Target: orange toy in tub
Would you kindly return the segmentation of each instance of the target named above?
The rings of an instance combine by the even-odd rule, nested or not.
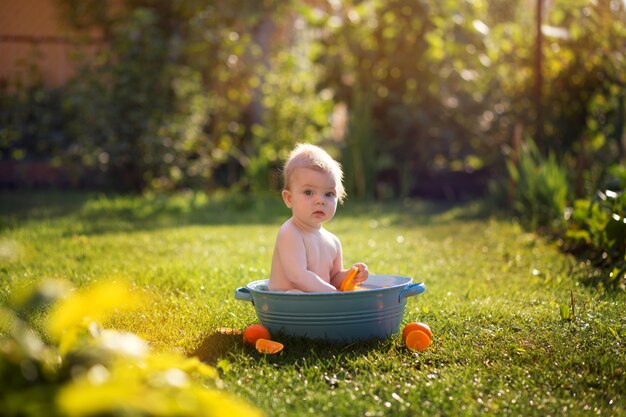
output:
[[[351,291],[355,290],[357,286],[354,282],[353,280],[357,273],[358,273],[358,269],[357,267],[353,267],[348,273],[344,280],[343,281],[340,286],[340,291]]]

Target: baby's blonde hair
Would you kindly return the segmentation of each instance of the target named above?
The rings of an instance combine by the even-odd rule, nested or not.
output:
[[[290,178],[296,168],[309,168],[319,170],[323,172],[331,174],[335,178],[337,198],[340,203],[347,196],[342,182],[343,178],[343,172],[340,164],[331,157],[326,151],[319,147],[311,144],[306,144],[300,143],[292,150],[284,166],[283,172],[284,180],[284,189],[288,191]]]

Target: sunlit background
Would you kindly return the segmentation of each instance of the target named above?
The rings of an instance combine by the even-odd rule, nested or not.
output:
[[[0,164],[2,171],[0,186],[7,188],[37,186],[100,188],[129,191],[190,188],[208,191],[223,188],[262,193],[280,188],[279,167],[291,146],[300,141],[322,144],[343,163],[350,197],[382,199],[415,196],[455,199],[484,194],[491,183],[506,176],[506,160],[516,161],[523,143],[533,140],[543,154],[553,151],[570,171],[574,192],[581,195],[597,187],[611,165],[624,159],[626,4],[625,0],[493,0],[440,1],[428,0],[301,1],[115,0],[27,0],[0,4]]]

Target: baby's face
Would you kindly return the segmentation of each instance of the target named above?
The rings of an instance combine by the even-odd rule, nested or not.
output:
[[[286,205],[292,209],[294,219],[302,226],[318,228],[324,223],[332,219],[336,211],[337,203],[336,181],[332,174],[309,168],[296,168],[292,174],[289,184],[289,189],[282,192]]]

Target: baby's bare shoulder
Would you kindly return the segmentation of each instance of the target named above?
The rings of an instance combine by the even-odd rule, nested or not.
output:
[[[320,230],[323,236],[326,241],[331,242],[336,245],[339,244],[340,244],[340,242],[337,236],[327,230],[323,228]]]
[[[288,220],[282,224],[278,231],[277,238],[282,240],[287,239],[287,240],[292,239],[301,239],[302,235],[300,229],[290,220]]]

